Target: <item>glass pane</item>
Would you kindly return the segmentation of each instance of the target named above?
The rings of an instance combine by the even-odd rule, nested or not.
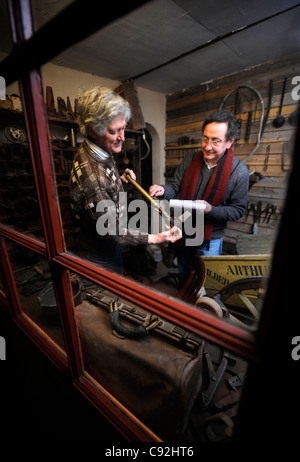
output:
[[[33,16],[35,29],[37,30],[48,22],[57,15],[71,3],[75,0],[67,0],[53,1],[37,0],[33,0],[32,3],[34,14]]]
[[[0,1],[0,62],[9,54],[11,53],[12,49],[12,42],[10,24],[8,12],[7,3],[6,1],[2,1],[1,3]],[[1,86],[0,88],[0,93],[1,91]],[[0,100],[2,99],[1,97]]]
[[[74,225],[71,214],[69,186],[70,174],[73,160],[76,149],[76,140],[79,139],[77,125],[74,119],[63,119],[59,117],[55,110],[51,116],[48,110],[48,121],[52,152],[53,167],[55,173],[57,192],[61,214],[63,225],[63,229],[67,248],[72,249],[77,246],[75,240],[76,234],[76,229],[74,229]]]
[[[97,159],[86,146],[90,139],[82,134],[76,121],[76,99],[72,105],[69,96],[64,100],[56,95],[51,87],[47,86],[46,95],[46,102],[54,168],[58,195],[67,251],[77,255],[90,262],[123,275],[142,285],[169,296],[177,297],[193,305],[206,306],[215,313],[223,309],[227,310],[227,320],[246,328],[256,329],[260,308],[271,264],[271,250],[264,256],[248,256],[230,255],[227,262],[225,244],[222,256],[195,256],[196,264],[192,263],[189,276],[184,286],[180,287],[179,272],[179,257],[186,255],[187,247],[172,245],[165,243],[157,245],[148,244],[146,235],[149,231],[154,233],[162,231],[162,227],[157,228],[158,214],[145,197],[146,191],[143,187],[141,174],[144,170],[140,160],[147,154],[142,131],[125,129],[122,148],[114,156],[114,163],[106,171],[105,161]],[[140,231],[145,234],[143,241],[135,238],[129,239],[127,234],[119,235],[119,222],[116,217],[122,207],[126,219],[125,228]],[[133,184],[124,184],[124,191],[118,188],[112,178],[118,178],[127,167],[137,172],[137,181]],[[105,227],[98,232],[98,224],[102,225],[107,210],[108,227],[112,230],[105,235]],[[230,295],[238,279],[242,279],[234,298]],[[120,190],[123,194],[119,209],[113,197],[121,197]],[[247,234],[243,240],[249,242],[253,236]],[[111,200],[106,210],[104,203],[107,199]],[[252,286],[255,275],[255,287],[249,287],[249,282]],[[115,210],[116,214],[109,214],[109,210]],[[245,276],[249,276],[250,280],[245,281]],[[261,242],[263,236],[258,236]],[[96,210],[99,205],[101,211]],[[184,230],[188,229],[185,223]]]
[[[0,175],[0,222],[5,225],[12,227],[16,230],[27,234],[39,239],[44,240],[41,218],[32,165],[23,112],[17,84],[13,84],[9,89],[10,93],[6,100],[7,108],[0,108],[0,160],[1,164]]]
[[[63,349],[65,349],[60,320],[55,295],[53,288],[48,260],[44,257],[24,247],[9,240],[7,242],[8,251],[21,304],[21,308],[32,320],[36,324],[58,345]]]
[[[148,57],[159,61],[159,55],[153,56],[151,28],[156,27],[159,36],[165,37],[166,27],[176,36],[173,19],[187,20],[190,13],[178,16],[172,7],[165,14],[158,25],[150,19],[159,11],[159,2],[150,2],[107,26],[66,50],[43,66],[43,77],[57,186],[67,251],[105,268],[110,250],[117,262],[112,268],[117,272],[122,260],[123,275],[164,294],[178,297],[195,306],[197,299],[191,300],[187,293],[196,291],[198,297],[207,297],[229,310],[228,320],[255,330],[272,257],[272,249],[285,199],[286,181],[291,162],[294,128],[288,123],[279,133],[274,130],[272,118],[268,119],[259,149],[254,152],[258,138],[261,116],[260,103],[251,89],[244,89],[231,95],[226,104],[227,109],[234,108],[242,128],[234,147],[235,156],[243,161],[253,152],[246,164],[250,172],[249,205],[242,218],[235,202],[235,213],[218,217],[215,229],[217,241],[225,232],[221,257],[225,266],[228,254],[234,260],[225,267],[225,274],[219,268],[217,259],[221,245],[216,251],[216,258],[203,258],[204,271],[195,275],[195,270],[190,267],[191,284],[180,295],[179,286],[179,260],[176,248],[170,245],[149,246],[144,243],[129,245],[124,240],[119,254],[111,241],[101,247],[95,228],[98,215],[92,224],[87,218],[84,229],[71,212],[70,186],[72,162],[75,154],[91,135],[80,131],[77,121],[79,94],[95,86],[103,86],[119,92],[129,101],[135,118],[141,109],[145,124],[140,128],[127,127],[121,149],[112,155],[119,175],[128,167],[136,173],[137,181],[147,192],[150,184],[168,184],[181,162],[201,149],[202,124],[205,118],[219,108],[227,93],[226,79],[220,68],[209,87],[201,80],[203,76],[200,71],[196,86],[191,85],[161,93],[157,85],[163,81],[169,83],[170,79],[154,78],[164,72],[168,73],[173,66],[154,70],[147,75],[133,79],[136,87],[138,99],[132,100],[134,84],[130,93],[122,82],[131,82],[131,77],[151,68]],[[266,105],[269,93],[269,83],[264,77],[264,68],[257,67],[250,72],[253,85],[261,93]],[[281,83],[288,66],[284,57],[282,70],[278,64],[273,68],[276,99],[280,100]],[[224,287],[238,280],[255,276],[258,287],[252,288],[248,298],[249,280],[239,287],[239,293],[229,298],[232,285],[223,291]],[[136,212],[129,212],[128,208],[136,198],[146,201],[131,185],[126,185],[128,219]],[[85,206],[89,211],[103,200],[91,195],[95,188],[92,184]],[[250,140],[246,140],[247,120],[252,123]],[[130,42],[123,40],[129,30],[136,32]],[[171,41],[165,41],[165,52],[172,55]],[[249,255],[253,261],[244,263],[239,256]],[[108,192],[105,184],[99,179],[101,193]],[[121,34],[114,34],[113,42],[108,39],[113,28]],[[258,263],[257,254],[265,255],[265,262]],[[193,30],[190,37],[192,41],[200,38]],[[205,182],[201,183],[201,200],[206,187]],[[258,235],[253,225],[258,218]],[[76,173],[83,175],[82,163]],[[85,177],[93,178],[92,168]],[[148,231],[152,227],[149,221],[144,228]],[[239,106],[235,108],[235,99],[238,95]],[[214,95],[217,87],[219,94],[217,101]],[[288,86],[285,99],[288,106],[288,92]],[[139,63],[133,55],[140,56]],[[205,56],[207,51],[198,50]],[[237,73],[234,78],[240,83]],[[199,300],[202,305],[208,301]],[[172,75],[180,76],[180,71]],[[247,192],[244,187],[243,198]],[[120,66],[121,59],[125,66]],[[150,150],[146,146],[145,137]],[[97,171],[95,177],[100,178]]]
[[[242,388],[248,365],[246,361],[180,327],[160,318],[137,305],[100,286],[80,277],[81,297],[75,303],[75,309],[85,370],[153,431],[165,440],[180,440],[195,442],[230,440],[236,417]]]
[[[0,275],[0,290],[1,294],[0,294],[1,296],[6,298],[6,296],[3,283],[2,278]],[[5,303],[4,304],[0,304],[1,308],[5,311],[9,312],[8,307]]]

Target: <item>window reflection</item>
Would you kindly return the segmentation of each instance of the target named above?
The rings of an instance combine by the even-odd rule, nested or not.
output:
[[[20,97],[15,93],[9,96],[4,102],[8,107],[0,106],[0,160],[1,164],[0,175],[0,222],[5,225],[11,226],[16,230],[33,236],[39,239],[43,240],[43,232],[41,218],[36,189],[24,118]]]
[[[191,332],[160,318],[143,308],[92,282],[80,277],[81,301],[76,304],[75,310],[85,371],[95,379],[163,440],[188,440],[194,442],[217,441],[230,441],[236,418],[242,389],[247,369],[247,363],[235,355],[199,337]]]
[[[10,26],[8,11],[7,4],[9,2],[3,1],[5,2],[0,2],[0,20],[1,24],[0,31],[0,61],[2,61],[12,50],[12,42]]]
[[[49,21],[57,15],[71,3],[75,0],[60,0],[59,2],[55,1],[47,2],[39,0],[33,0],[34,16],[34,22],[35,30],[39,29],[43,26]]]
[[[55,294],[53,288],[48,260],[44,257],[22,246],[11,241],[7,240],[7,246],[20,301],[23,312],[29,316],[32,321],[36,324],[56,343],[63,349],[65,348],[57,306]]]
[[[6,295],[2,279],[1,275],[0,277],[0,298],[4,298],[6,302]],[[8,313],[9,313],[8,305],[6,303],[2,303],[4,304],[1,304],[1,308]]]
[[[64,119],[55,112],[53,115],[48,115],[48,123],[50,135],[52,154],[52,159],[55,176],[58,197],[61,215],[63,223],[63,228],[66,246],[68,250],[72,251],[72,249],[76,248],[76,239],[77,231],[74,225],[71,214],[70,202],[69,183],[71,170],[74,156],[77,148],[76,145],[79,139],[77,125],[74,119]]]

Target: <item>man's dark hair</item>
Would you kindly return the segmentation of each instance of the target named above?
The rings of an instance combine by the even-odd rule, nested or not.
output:
[[[226,135],[226,141],[228,141],[232,139],[232,138],[236,138],[238,134],[238,126],[236,116],[231,112],[227,110],[223,109],[216,111],[207,117],[203,123],[202,132],[204,132],[205,127],[209,124],[214,122],[221,123],[228,123],[228,127]]]

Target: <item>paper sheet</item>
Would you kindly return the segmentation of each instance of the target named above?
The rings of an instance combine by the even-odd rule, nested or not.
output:
[[[205,212],[203,211],[206,209],[206,205],[201,203],[197,203],[191,200],[186,200],[172,199],[168,202],[170,203],[170,207],[177,207],[183,209],[192,209]]]

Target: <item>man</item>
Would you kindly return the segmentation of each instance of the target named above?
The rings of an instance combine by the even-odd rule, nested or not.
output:
[[[161,197],[167,200],[174,199],[178,197],[183,200],[191,200],[205,204],[204,221],[204,241],[200,246],[192,247],[184,246],[184,241],[182,246],[176,246],[181,287],[189,275],[189,264],[190,258],[193,254],[204,255],[220,255],[222,251],[223,236],[227,221],[235,221],[241,218],[246,211],[249,180],[249,174],[247,166],[233,155],[232,145],[238,133],[238,128],[236,118],[232,113],[226,110],[219,110],[208,116],[203,125],[203,134],[200,151],[187,155],[178,167],[171,182],[165,185],[153,185],[148,189],[151,196]]]
[[[120,193],[124,193],[122,181],[128,183],[125,174],[129,173],[135,180],[135,173],[127,168],[120,178],[114,157],[121,152],[123,143],[125,139],[125,128],[131,116],[131,111],[127,101],[110,89],[98,86],[86,91],[79,96],[77,108],[77,117],[80,130],[85,138],[74,157],[70,179],[70,195],[71,207],[76,224],[79,228],[78,239],[78,248],[89,259],[108,269],[119,273],[123,272],[121,253],[121,245],[156,244],[163,242],[174,242],[182,237],[177,229],[173,228],[157,234],[143,234],[137,230],[126,229],[124,204],[120,200]],[[97,226],[100,221],[102,226]]]

